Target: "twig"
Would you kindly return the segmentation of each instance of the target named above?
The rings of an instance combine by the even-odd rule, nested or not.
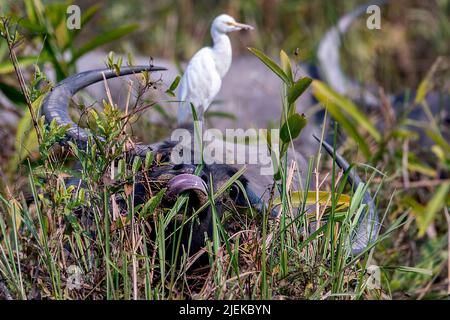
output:
[[[449,179],[435,179],[431,180],[425,180],[415,181],[409,182],[409,189],[416,188],[432,187],[437,186],[450,181]],[[391,185],[395,188],[398,189],[402,189],[405,187],[403,183],[398,183],[398,182]]]
[[[37,137],[39,144],[41,143],[42,139],[35,113],[34,112],[29,92],[24,79],[23,74],[20,68],[18,60],[16,55],[14,49],[16,42],[12,40],[9,31],[9,24],[8,19],[2,17],[1,20],[4,27],[4,35],[2,32],[2,35],[5,39],[7,43],[10,57],[17,77],[19,82],[20,87],[26,101],[27,106],[29,110],[34,128],[35,128]]]
[[[402,172],[404,188],[409,190],[410,184],[408,170],[408,164],[409,144],[409,139],[405,139],[402,150],[403,151],[402,162]]]

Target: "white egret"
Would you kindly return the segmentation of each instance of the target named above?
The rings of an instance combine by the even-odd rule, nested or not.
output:
[[[215,18],[211,26],[211,34],[214,46],[201,48],[192,58],[186,67],[184,75],[180,81],[178,93],[179,104],[178,115],[178,123],[181,124],[191,121],[192,117],[191,103],[195,106],[197,115],[201,118],[221,88],[221,83],[231,64],[232,58],[232,47],[227,33],[240,30],[250,30],[254,28],[248,25],[236,22],[234,18],[226,14],[222,14]]]

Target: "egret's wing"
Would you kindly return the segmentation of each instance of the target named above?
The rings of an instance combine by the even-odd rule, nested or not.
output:
[[[191,59],[179,84],[178,99],[180,100],[178,114],[178,122],[181,123],[189,121],[191,116],[191,108],[190,103],[194,104],[199,114],[203,113],[205,111],[220,88],[221,80],[216,70],[213,56],[211,48],[203,48],[195,54],[193,58]]]

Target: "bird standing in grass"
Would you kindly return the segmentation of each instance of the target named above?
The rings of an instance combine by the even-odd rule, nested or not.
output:
[[[213,46],[200,49],[191,59],[180,82],[178,94],[179,103],[178,116],[178,121],[179,125],[192,121],[192,116],[191,103],[194,105],[196,112],[200,119],[211,103],[221,88],[221,83],[231,64],[232,58],[232,47],[227,33],[242,30],[250,30],[254,28],[248,25],[236,22],[230,15],[222,14],[215,18],[211,26],[211,34],[213,41]]]

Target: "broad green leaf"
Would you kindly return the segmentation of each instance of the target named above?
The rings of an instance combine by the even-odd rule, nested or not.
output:
[[[23,68],[32,65],[40,60],[40,61],[44,61],[48,60],[46,55],[42,55],[40,56],[26,56],[18,58],[19,65]],[[0,74],[7,74],[13,72],[14,72],[14,67],[10,60],[8,60],[1,63],[0,64]]]
[[[427,76],[424,80],[422,80],[417,90],[417,93],[415,99],[415,104],[419,104],[422,103],[428,92],[430,86],[430,82]]]
[[[56,27],[55,32],[55,36],[57,44],[59,48],[66,48],[69,44],[70,39],[65,19]]]
[[[442,148],[448,153],[450,153],[450,144],[443,138],[441,134],[430,129],[426,129],[425,132],[434,142]]]
[[[82,13],[81,20],[81,25],[82,27],[88,22],[92,19],[95,14],[101,7],[101,5],[99,4],[95,4],[91,6],[86,10]]]
[[[291,83],[294,82],[293,77],[292,69],[290,60],[288,56],[283,49],[280,52],[280,59],[282,68],[287,76],[290,80]]]
[[[81,27],[82,28],[73,30],[73,35],[76,37],[80,31],[84,28],[87,23],[91,20],[101,7],[101,5],[100,4],[96,4],[91,6],[90,7],[82,12],[81,19],[80,18],[81,26]]]
[[[139,215],[139,218],[143,219],[147,219],[155,210],[159,205],[166,191],[166,188],[163,188],[155,195],[146,202]]]
[[[250,51],[255,55],[268,67],[287,84],[291,86],[292,82],[283,70],[270,58],[262,52],[259,50],[255,48],[248,48],[249,52]]]
[[[18,21],[18,24],[29,31],[42,34],[46,32],[46,30],[45,26],[43,26],[37,23],[32,22],[31,20],[23,19]]]
[[[47,30],[45,31],[48,33],[52,31],[56,28],[62,23],[66,26],[66,17],[67,4],[63,2],[64,3],[53,2],[55,3],[45,3],[44,14],[42,21],[41,19],[41,24],[46,26]],[[53,34],[50,35],[53,36]]]
[[[410,161],[407,166],[408,170],[412,172],[418,172],[431,177],[436,177],[437,173],[436,170],[430,167],[416,161]]]
[[[38,141],[35,129],[32,126],[32,121],[30,113],[26,112],[20,120],[17,126],[15,148],[15,152],[14,156],[10,159],[10,168],[17,168],[21,161],[32,151],[36,150],[38,147]],[[38,111],[40,108],[46,96],[47,95],[43,94],[34,101],[32,105],[34,113]]]
[[[295,82],[293,86],[289,88],[288,93],[288,100],[289,104],[291,104],[295,102],[300,96],[310,85],[312,81],[312,79],[308,77],[304,77]]]
[[[287,143],[294,139],[298,137],[302,129],[306,126],[307,122],[306,118],[302,115],[300,115],[297,113],[289,117],[288,121],[284,123],[280,131],[280,138],[283,142]]]
[[[122,26],[105,33],[97,37],[83,45],[80,49],[75,52],[70,63],[71,64],[75,63],[78,58],[87,53],[98,47],[118,39],[138,29],[139,25],[137,24],[130,24],[128,25]]]
[[[443,163],[446,161],[445,153],[443,149],[437,145],[435,145],[431,147],[431,150],[439,160]]]
[[[115,180],[116,179],[120,179],[124,176],[126,169],[126,164],[124,159],[120,159],[117,166],[117,171]]]
[[[24,2],[27,15],[28,19],[33,22],[39,22],[39,20],[42,16],[42,14],[44,11],[44,7],[41,1],[39,0],[25,0]]]
[[[423,219],[418,219],[419,233],[420,237],[424,235],[428,226],[432,223],[435,218],[437,213],[442,210],[446,203],[448,196],[449,198],[450,186],[450,182],[446,182],[441,184],[431,199],[427,204],[425,208],[424,213]]]
[[[179,83],[181,79],[182,78],[178,75],[177,75],[173,82],[171,84],[169,90],[173,91],[177,88]]]
[[[340,95],[334,91],[329,87],[322,82],[318,80],[314,80],[312,84],[313,86],[313,93],[319,97],[320,97],[319,101],[323,103],[324,99],[328,104],[332,104],[336,106],[340,111],[343,111],[354,119],[358,124],[360,126],[366,130],[377,142],[381,142],[381,135],[379,132],[366,116],[360,111],[358,109],[356,105],[348,99]]]
[[[168,94],[173,97],[175,97],[175,95],[174,91],[178,86],[181,79],[181,78],[178,74],[171,84],[168,90],[164,91]]]
[[[362,137],[358,132],[354,124],[347,119],[343,114],[341,110],[337,105],[333,96],[332,92],[324,84],[317,80],[313,80],[312,84],[313,88],[313,94],[323,105],[328,111],[335,120],[339,123],[349,136],[353,138],[358,145],[365,157],[368,158],[370,157],[370,151],[368,145]]]
[[[323,191],[319,191],[318,195],[319,197],[318,202],[316,198],[317,192],[315,191],[308,191],[306,195],[306,202],[303,191],[296,191],[291,193],[290,201],[294,207],[298,207],[302,205],[304,200],[306,205],[314,205],[318,203],[322,206],[327,206],[328,209],[330,209],[332,204],[331,197],[331,192]],[[351,200],[350,196],[342,193],[336,203],[336,209],[341,210],[345,210],[349,208]],[[347,212],[336,212],[334,215],[335,218],[344,218]],[[279,197],[274,200],[273,205],[275,207],[281,205],[283,200]],[[314,218],[314,213],[307,215],[311,218]]]
[[[151,167],[152,164],[154,159],[154,155],[153,152],[149,151],[146,154],[145,160],[144,163],[144,169],[147,170]]]

